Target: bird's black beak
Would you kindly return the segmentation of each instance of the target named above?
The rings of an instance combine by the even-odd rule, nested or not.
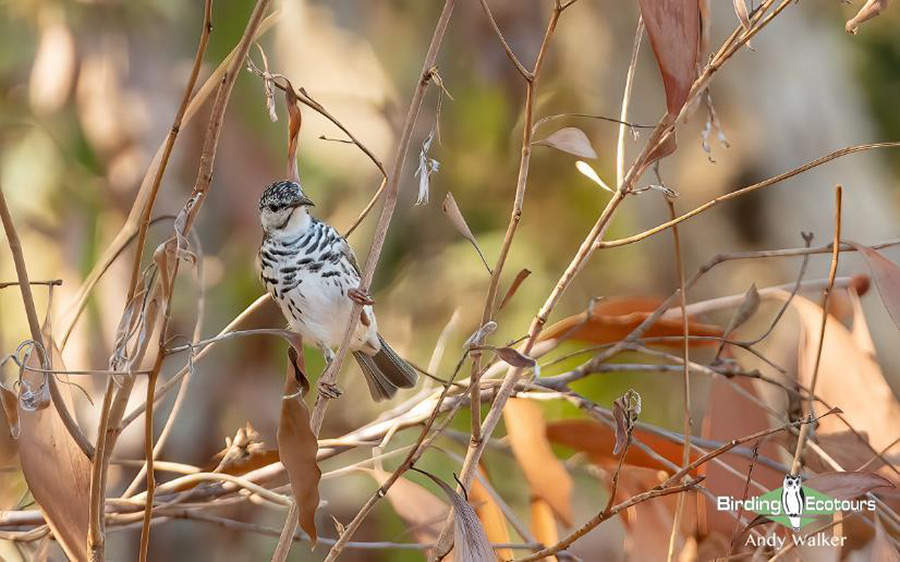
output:
[[[297,199],[296,206],[311,206],[309,207],[315,206],[314,202],[308,197],[306,195],[302,195],[298,200]]]

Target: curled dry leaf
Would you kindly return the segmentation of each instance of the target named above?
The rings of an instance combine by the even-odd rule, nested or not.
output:
[[[60,418],[56,408],[49,408],[33,411],[20,407],[19,418],[21,433],[17,443],[24,475],[33,496],[60,545],[70,560],[77,561],[87,560],[85,549],[89,515],[91,463],[71,437]],[[27,369],[21,378],[35,389],[44,383],[44,375]],[[32,367],[40,366],[39,353],[31,353],[27,364]],[[58,369],[65,370],[65,365],[57,364]]]
[[[505,425],[512,450],[531,488],[533,494],[547,501],[559,518],[568,525],[572,523],[571,497],[572,480],[561,461],[554,455],[547,437],[546,423],[540,408],[532,400],[513,398],[508,401],[503,411]]]
[[[497,328],[497,323],[492,320],[482,326],[466,340],[463,346],[465,348],[472,346],[480,346],[486,337],[494,332]]]
[[[885,425],[885,420],[900,420],[900,404],[886,381],[876,360],[866,351],[857,346],[851,333],[836,319],[830,315],[827,319],[816,392],[827,403],[842,410],[847,420],[856,430],[867,433],[871,444],[876,450],[884,449],[893,443],[896,438],[893,428]],[[808,386],[812,378],[822,319],[822,307],[798,295],[790,303],[799,315],[803,337],[798,371],[801,383]],[[828,416],[819,421],[819,431],[826,433],[835,433],[847,429],[836,416]],[[788,294],[781,292],[778,297],[788,299]]]
[[[291,181],[299,182],[299,174],[297,160],[297,152],[299,132],[302,124],[302,116],[299,104],[291,83],[286,79],[285,98],[289,115],[289,129],[287,159],[287,176]]]
[[[530,510],[531,517],[530,522],[530,529],[536,540],[544,546],[550,546],[556,544],[559,539],[558,528],[550,505],[544,500],[538,497],[532,497],[531,501]],[[552,562],[556,562],[557,558],[552,556],[544,559]]]
[[[749,15],[746,3],[746,0],[734,0],[734,8],[737,16],[740,22],[744,29],[749,31],[751,26],[750,25]]]
[[[413,467],[415,471],[422,473],[436,483],[444,492],[450,500],[453,506],[454,542],[453,550],[455,562],[494,562],[496,558],[484,529],[475,511],[468,501],[442,480],[431,474]]]
[[[309,420],[309,413],[300,395],[300,384],[296,381],[306,377],[301,373],[295,373],[302,363],[297,357],[297,351],[291,346],[288,351],[289,359],[286,375],[277,436],[280,460],[289,474],[291,489],[299,510],[299,524],[310,537],[311,546],[315,546],[317,538],[314,516],[319,502],[318,484],[321,477],[321,472],[316,461],[318,446],[317,440],[310,427]]]
[[[598,344],[617,342],[625,338],[659,307],[662,301],[654,298],[638,297],[624,297],[595,302],[586,312],[563,319],[546,328],[540,336],[540,340],[573,339]],[[680,318],[662,318],[652,325],[643,336],[648,338],[664,336],[683,336],[682,322]],[[689,321],[689,333],[693,336],[722,336],[722,330],[715,326]],[[691,345],[695,347],[707,347],[717,345],[714,341],[692,340]],[[683,345],[680,341],[672,340],[671,345]]]
[[[429,156],[430,149],[435,137],[436,131],[436,127],[431,130],[429,135],[423,143],[419,157],[419,165],[413,177],[419,177],[419,187],[417,196],[416,205],[424,205],[428,203],[430,191],[430,179],[431,175],[438,172],[441,164],[435,159]]]
[[[753,316],[759,308],[760,300],[758,291],[754,282],[745,293],[744,297],[725,331],[725,334],[730,334]]]
[[[584,158],[596,159],[597,155],[592,146],[586,134],[580,129],[573,127],[565,127],[555,132],[543,139],[535,142],[535,144],[548,146],[567,153]]]
[[[505,518],[502,511],[491,493],[482,482],[483,479],[487,484],[487,475],[479,466],[479,473],[472,481],[468,495],[469,501],[473,505],[486,533],[488,540],[492,543],[509,543],[510,539]],[[496,557],[502,560],[510,560],[514,558],[512,550],[505,548],[495,550]]]
[[[877,16],[888,7],[889,0],[868,0],[865,4],[853,18],[846,22],[845,29],[847,33],[856,34],[860,25],[861,24]]]
[[[889,260],[876,250],[851,241],[846,242],[855,248],[864,256],[873,276],[879,294],[886,309],[897,327],[900,328],[900,266]]]
[[[805,484],[811,488],[840,500],[852,500],[876,490],[887,488],[897,488],[892,482],[880,475],[870,472],[828,472],[826,473],[818,474],[806,480]]]
[[[666,94],[668,114],[671,119],[677,116],[686,101],[696,74],[699,53],[700,33],[700,17],[698,0],[639,0],[640,10],[658,65],[663,81]]]
[[[18,414],[18,397],[14,392],[6,387],[6,385],[0,384],[0,401],[2,403],[10,433],[13,439],[18,439],[20,435],[21,431]]]
[[[516,276],[499,305],[498,312],[503,311],[505,307],[516,293],[523,282],[532,272],[528,269],[523,267]]]
[[[491,269],[474,236],[467,224],[455,200],[450,192],[448,192],[442,204],[442,209],[461,235],[473,245],[488,271],[491,272]]]
[[[605,190],[611,193],[616,193],[610,186],[606,184],[593,167],[592,167],[587,163],[581,160],[576,162],[576,169],[583,175]]]
[[[569,419],[549,423],[546,428],[546,436],[552,443],[565,446],[586,454],[593,463],[601,467],[615,466],[617,459],[612,453],[616,442],[615,431],[607,425],[590,419]],[[634,443],[638,441],[646,445],[663,458],[676,465],[680,465],[682,461],[682,444],[645,431],[639,427],[635,427],[632,434]],[[652,469],[671,472],[671,467],[663,463],[636,446],[631,446],[626,453],[624,464]],[[696,453],[692,451],[692,461],[697,458]],[[690,474],[696,475],[695,471]]]
[[[616,440],[612,455],[620,455],[630,441],[632,432],[636,421],[641,410],[641,397],[635,390],[629,389],[626,394],[614,401],[613,408],[613,413],[616,426]]]
[[[534,358],[529,357],[510,347],[504,347],[500,348],[496,348],[495,352],[500,359],[512,366],[522,368],[531,368],[536,366],[536,362]]]

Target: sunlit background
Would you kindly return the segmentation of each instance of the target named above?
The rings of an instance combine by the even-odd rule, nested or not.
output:
[[[53,318],[63,322],[76,289],[123,223],[152,156],[168,131],[192,63],[202,17],[202,2],[174,0],[4,1],[0,24],[0,183],[17,222],[32,279],[63,279],[53,296]],[[400,201],[374,281],[380,328],[392,345],[417,365],[427,366],[439,334],[458,310],[439,374],[446,377],[480,319],[489,276],[475,251],[440,210],[441,200],[451,191],[490,263],[495,260],[510,216],[521,145],[524,84],[504,54],[476,1],[459,3],[437,65],[446,93],[430,88],[401,181]],[[842,24],[859,8],[838,2],[793,4],[715,77],[711,93],[729,149],[711,134],[709,154],[700,145],[707,112],[700,106],[679,133],[679,150],[641,183],[663,183],[680,193],[675,204],[680,212],[848,145],[900,138],[900,8],[891,10],[849,37]],[[441,3],[417,1],[285,0],[276,25],[260,40],[272,72],[282,73],[323,104],[383,161],[389,164]],[[173,333],[191,337],[199,285],[207,292],[202,334],[213,335],[263,292],[253,264],[260,237],[256,201],[267,184],[283,177],[287,114],[278,98],[279,122],[270,122],[261,79],[247,71],[239,77],[225,120],[211,191],[196,225],[203,251],[203,279],[186,266],[177,286]],[[713,210],[684,224],[681,231],[688,275],[717,252],[802,246],[801,231],[812,231],[821,244],[832,238],[834,184],[845,186],[844,237],[868,244],[896,236],[900,204],[900,155],[884,151],[851,156]],[[521,228],[506,266],[503,287],[525,266],[533,272],[499,319],[498,342],[519,338],[610,196],[575,170],[575,156],[535,145]],[[196,369],[185,407],[161,458],[204,467],[247,420],[274,447],[284,368],[284,343],[260,336],[223,345]],[[617,117],[637,18],[637,2],[582,0],[564,15],[550,49],[536,104],[537,117],[570,111]],[[305,107],[299,152],[301,179],[319,217],[346,231],[380,184],[380,173],[354,145],[328,140],[345,138],[330,122]],[[559,304],[554,320],[584,310],[592,298],[622,295],[667,295],[678,284],[669,233],[643,243],[598,253]],[[251,560],[268,558],[277,539],[200,522],[170,521],[154,527],[152,554],[156,560]],[[105,274],[64,351],[69,368],[106,368],[131,271],[128,251]],[[579,385],[579,390],[606,407],[628,387],[644,395],[643,420],[677,430],[681,422],[680,378],[665,373],[601,375]],[[156,217],[177,214],[194,185],[209,103],[181,132],[154,211]],[[702,281],[688,299],[697,300],[795,280],[799,259],[726,263]],[[535,58],[551,4],[550,0],[491,0],[498,23],[526,66]],[[323,435],[334,437],[379,415],[354,366],[340,378],[346,396],[330,407]],[[238,41],[253,2],[232,0],[214,4],[213,30],[200,79],[201,83]],[[638,62],[631,122],[654,125],[666,106],[657,67],[646,41]],[[592,119],[562,118],[540,126],[538,138],[568,124],[586,131],[599,157],[590,163],[608,184],[615,183],[616,125]],[[897,331],[873,290],[863,301],[886,379],[899,390]],[[652,226],[669,216],[663,197],[652,191],[628,200],[609,230],[613,239]],[[376,486],[366,474],[322,482],[329,511],[346,523]],[[486,466],[501,494],[527,518],[528,496],[521,472],[507,453],[492,454]],[[18,291],[0,290],[0,348],[5,356],[29,336]],[[356,539],[414,541],[388,503],[381,502]],[[418,149],[436,126],[440,132],[429,154],[439,162],[428,204],[416,206]],[[577,472],[576,520],[586,518],[605,502],[605,493],[593,475]],[[30,503],[20,472],[0,473],[0,510]],[[589,544],[595,556],[621,557],[622,526],[615,520]],[[730,2],[713,2],[712,45],[718,45],[738,24]],[[284,513],[244,503],[225,514],[279,529]],[[114,459],[143,458],[142,418],[124,433]],[[110,560],[132,559],[139,530],[111,533]],[[467,443],[468,413],[462,412],[441,447],[461,456]],[[347,560],[416,560],[416,552],[390,550],[347,554]],[[449,480],[459,465],[433,450],[420,464]],[[94,440],[97,408],[75,391],[77,417]],[[349,238],[361,261],[365,259],[377,213]],[[132,479],[135,469],[112,466],[109,489],[116,494]],[[170,219],[151,228],[147,254],[172,233]],[[581,415],[568,404],[543,404],[548,419]],[[3,466],[16,466],[15,444],[0,430]],[[5,242],[0,247],[0,281],[16,278]],[[106,380],[73,376],[97,402]],[[284,323],[274,307],[252,321],[255,326],[280,327]],[[867,272],[859,256],[845,256],[839,275]],[[292,560],[322,559],[326,550],[297,545]],[[807,279],[826,276],[828,256],[811,258]],[[317,350],[307,350],[309,373],[315,378],[323,366]],[[0,558],[20,560],[13,545],[0,542]],[[319,517],[320,534],[335,537],[330,517]],[[644,138],[627,135],[628,154],[634,156]],[[578,364],[575,359],[546,370],[551,375]],[[47,307],[46,290],[37,290],[39,311]],[[184,363],[177,357],[165,369],[169,375]],[[335,468],[349,461],[341,456],[322,468]],[[705,319],[726,323],[728,314]],[[134,402],[145,393],[139,381]],[[416,474],[411,479],[437,490]]]

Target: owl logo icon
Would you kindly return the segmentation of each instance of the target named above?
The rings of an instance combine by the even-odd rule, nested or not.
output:
[[[789,474],[784,477],[781,499],[782,513],[789,518],[791,526],[795,532],[800,530],[805,501],[805,495],[801,485],[801,480],[800,476],[793,476]]]

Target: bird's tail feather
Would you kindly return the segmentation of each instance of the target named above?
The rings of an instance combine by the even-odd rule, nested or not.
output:
[[[416,385],[418,376],[415,370],[404,360],[379,336],[381,343],[381,350],[373,356],[360,351],[353,352],[354,357],[358,363],[364,375],[371,394],[375,401],[381,401],[386,400],[394,396],[399,388],[410,388]]]

